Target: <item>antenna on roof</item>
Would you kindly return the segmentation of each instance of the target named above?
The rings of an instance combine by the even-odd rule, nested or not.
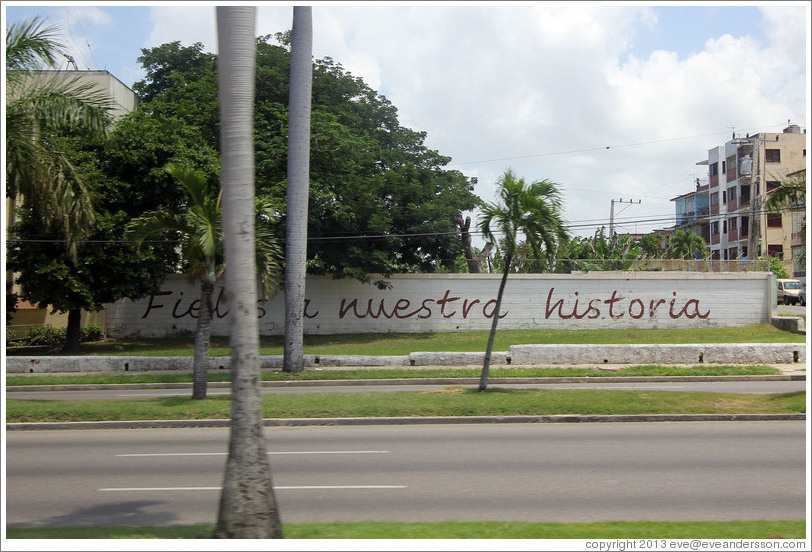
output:
[[[73,65],[73,70],[78,71],[78,68],[73,57],[67,54],[64,54],[67,59],[67,66]]]

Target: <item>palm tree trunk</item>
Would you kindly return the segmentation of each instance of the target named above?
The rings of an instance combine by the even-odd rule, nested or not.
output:
[[[211,319],[213,310],[212,299],[214,284],[208,280],[204,280],[201,285],[200,298],[200,305],[195,336],[193,379],[193,388],[192,399],[205,399],[207,395],[207,379],[210,362],[209,349],[210,351]]]
[[[62,352],[72,352],[78,350],[80,342],[81,322],[81,309],[71,309],[68,313],[68,320],[66,330],[66,340],[62,350]]]
[[[488,384],[489,370],[492,352],[500,311],[502,299],[512,261],[512,255],[506,255],[504,261],[504,269],[501,280],[493,315],[492,326],[490,332],[485,355],[483,367],[479,384],[479,392],[485,392]]]
[[[310,128],[312,82],[312,7],[294,6],[293,13],[290,77],[287,200],[285,287],[285,331],[283,371],[297,373],[304,369],[303,346],[303,329],[306,271],[308,204],[309,184]]]
[[[253,115],[256,48],[255,35],[255,7],[218,6],[216,10],[219,48],[218,71],[218,85],[220,97],[224,251],[227,265],[226,286],[229,311],[232,380],[231,425],[229,448],[214,538],[282,538],[282,529],[273,488],[263,432],[261,396],[259,386],[257,296],[257,281],[255,272]]]

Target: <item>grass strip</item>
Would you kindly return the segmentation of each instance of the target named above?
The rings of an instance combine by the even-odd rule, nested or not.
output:
[[[500,330],[495,336],[494,351],[507,351],[511,345],[530,344],[676,344],[701,343],[804,343],[806,336],[778,329],[769,323],[740,327],[669,329],[523,330]],[[343,334],[304,336],[304,354],[386,356],[402,356],[416,351],[427,352],[484,352],[490,332],[444,332],[440,333]],[[194,337],[178,338],[113,340],[95,343],[83,343],[76,355],[137,356],[193,356]],[[260,354],[265,355],[283,355],[283,336],[262,336],[260,340]],[[20,348],[9,347],[6,355],[54,355],[54,347]],[[212,337],[210,355],[226,357],[229,353],[228,337]]]
[[[546,415],[727,414],[805,413],[805,392],[756,395],[725,393],[650,391],[505,389],[492,385],[486,393],[480,393],[473,387],[450,386],[439,390],[412,392],[311,393],[290,395],[263,395],[263,416],[269,418],[401,417]],[[230,416],[230,396],[214,396],[203,400],[193,400],[187,397],[168,397],[124,400],[6,400],[6,422],[42,422],[225,419]]]
[[[753,365],[749,366],[695,366],[691,367],[665,366],[633,366],[614,369],[552,367],[548,368],[490,368],[490,378],[567,377],[600,377],[604,378],[646,376],[709,376],[776,375],[782,372],[774,367]],[[482,369],[456,368],[450,367],[437,369],[402,368],[336,369],[325,370],[307,369],[297,375],[278,371],[262,373],[262,381],[294,381],[426,378],[479,378]],[[6,386],[41,385],[152,383],[192,383],[192,373],[129,374],[36,375],[6,375]],[[210,382],[230,382],[230,372],[211,372],[207,377]]]
[[[540,523],[524,522],[460,522],[406,523],[384,522],[317,523],[283,524],[286,539],[599,539],[805,539],[805,521],[771,521],[679,522]],[[43,528],[7,528],[8,539],[209,539],[213,532],[214,525],[197,525],[193,526],[140,527],[130,526]]]

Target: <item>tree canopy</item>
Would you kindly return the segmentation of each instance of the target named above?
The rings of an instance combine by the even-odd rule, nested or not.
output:
[[[426,133],[404,128],[398,121],[396,108],[386,99],[327,57],[313,63],[308,263],[308,273],[367,279],[369,275],[419,271],[430,272],[451,264],[462,252],[455,219],[460,212],[469,211],[479,204],[471,183],[461,172],[445,168],[451,159],[425,146]],[[204,52],[201,45],[183,46],[176,42],[145,50],[139,60],[147,71],[145,79],[133,86],[143,97],[143,117],[176,120],[197,134],[203,145],[216,151],[219,145],[216,85],[216,55]],[[276,207],[282,227],[285,223],[286,175],[290,52],[288,35],[258,37],[257,42],[255,122],[256,190]],[[283,228],[277,228],[277,235],[284,235]],[[133,154],[139,155],[137,143]]]

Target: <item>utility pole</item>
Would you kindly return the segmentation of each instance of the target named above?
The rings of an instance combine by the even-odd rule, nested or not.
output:
[[[628,199],[630,200],[617,199],[619,200],[612,199],[611,202],[610,214],[609,231],[609,238],[611,239],[614,234],[614,217],[615,213],[614,211],[615,207],[615,203],[641,204],[641,200],[636,200]]]

